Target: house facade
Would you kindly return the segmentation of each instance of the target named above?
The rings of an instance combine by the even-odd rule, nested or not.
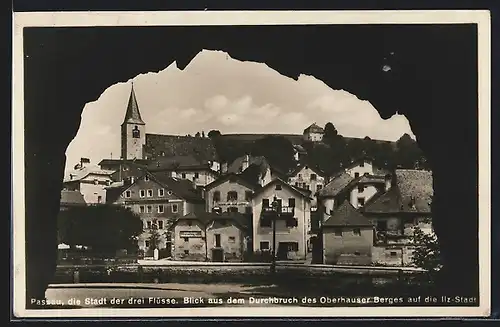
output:
[[[189,182],[154,174],[144,171],[141,177],[126,181],[121,186],[115,187],[109,187],[108,192],[114,196],[109,198],[109,202],[125,206],[139,215],[143,223],[144,232],[140,236],[138,242],[139,248],[144,251],[153,250],[151,242],[153,233],[158,233],[158,249],[169,249],[171,242],[170,227],[176,219],[191,212],[200,212],[204,211],[204,202]]]
[[[413,246],[411,239],[415,227],[419,227],[423,232],[433,233],[432,225],[431,204],[433,194],[432,179],[432,173],[424,170],[416,170],[396,169],[391,188],[374,196],[360,211],[372,222],[375,230],[374,236],[373,263],[401,266],[401,265],[411,265]]]
[[[372,261],[373,235],[373,226],[371,222],[359,212],[346,200],[340,206],[322,225],[323,255],[323,261],[325,264],[354,265],[370,265]]]
[[[307,141],[318,142],[322,141],[324,134],[324,129],[316,124],[317,123],[313,123],[303,131],[303,139]]]
[[[290,185],[281,179],[277,178],[255,192],[252,203],[253,205],[253,251],[275,251],[278,259],[285,260],[298,260],[305,259],[308,252],[309,233],[308,226],[310,226],[311,208],[311,199],[309,191],[302,190]],[[273,248],[273,227],[274,221],[276,230],[276,243]],[[279,205],[276,210],[271,206],[275,199]],[[278,217],[275,212],[279,213]]]
[[[111,177],[114,171],[110,170],[105,170],[96,165],[90,165],[90,161],[88,159],[82,158],[80,164],[76,165],[74,170],[70,171],[65,177],[63,181],[63,190],[80,192],[83,196],[87,204],[97,204],[106,202],[106,189],[113,181]]]
[[[327,181],[327,174],[314,167],[312,167],[302,162],[294,171],[290,173],[288,179],[288,183],[296,187],[309,190],[314,195],[323,188]],[[310,204],[314,211],[317,207],[316,197],[315,196]]]
[[[206,186],[204,200],[205,198],[205,207],[207,212],[217,211],[224,212],[236,212],[250,214],[252,213],[252,198],[254,191],[260,187],[260,185],[253,184],[240,175],[234,174],[228,174],[221,177],[217,180]]]
[[[173,226],[174,240],[174,247],[173,256],[174,260],[200,261],[227,262],[241,262],[245,253],[248,249],[248,224],[251,216],[237,213],[228,212],[219,214],[217,213],[199,212],[201,213],[191,213],[177,219]]]

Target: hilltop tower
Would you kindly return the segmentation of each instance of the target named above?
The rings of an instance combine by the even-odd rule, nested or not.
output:
[[[121,159],[126,160],[143,159],[143,148],[145,144],[145,139],[146,125],[141,117],[135,94],[133,82],[132,83],[131,91],[124,120],[121,126]]]

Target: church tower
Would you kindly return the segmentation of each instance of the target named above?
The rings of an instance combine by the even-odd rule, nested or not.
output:
[[[141,117],[134,90],[133,81],[132,85],[126,113],[124,120],[121,126],[121,159],[128,160],[139,159],[143,159],[143,147],[145,144],[145,124]]]

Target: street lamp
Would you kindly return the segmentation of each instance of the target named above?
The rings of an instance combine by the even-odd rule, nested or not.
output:
[[[272,241],[273,245],[272,246],[272,255],[271,272],[274,273],[276,272],[276,222],[281,213],[280,211],[280,207],[279,203],[275,197],[272,203],[273,217],[273,224],[272,229],[273,227]]]

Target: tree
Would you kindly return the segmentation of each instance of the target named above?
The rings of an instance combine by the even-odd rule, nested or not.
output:
[[[402,168],[413,169],[418,167],[419,163],[423,161],[424,154],[418,146],[417,142],[410,137],[406,132],[396,143],[397,147],[396,154],[397,165]]]
[[[195,135],[195,137],[200,138],[201,136],[200,132],[197,132]]]
[[[291,142],[287,139],[281,136],[267,136],[255,141],[251,150],[251,154],[255,156],[262,156],[266,158],[270,164],[272,166],[286,173],[291,169],[296,167],[296,162],[294,157],[295,151]]]
[[[118,249],[126,249],[131,252],[137,251],[137,237],[142,233],[143,229],[142,222],[139,216],[131,211],[131,210],[121,206],[106,204],[102,205],[81,207],[72,207],[67,210],[60,212],[58,219],[58,228],[60,241],[73,247],[77,245],[90,246],[94,253],[114,255]]]
[[[203,130],[201,134],[202,138],[205,138],[205,133]]]
[[[329,122],[325,125],[324,130],[324,138],[331,139],[337,138],[338,132],[335,127],[331,122]]]
[[[436,234],[432,233],[427,233],[418,227],[415,227],[412,235],[411,240],[415,247],[413,254],[412,262],[418,267],[425,269],[429,272],[429,276],[432,280],[441,267],[441,255],[440,251],[439,244]]]
[[[221,132],[218,130],[212,130],[208,132],[207,136],[212,139],[213,139],[221,135]]]

